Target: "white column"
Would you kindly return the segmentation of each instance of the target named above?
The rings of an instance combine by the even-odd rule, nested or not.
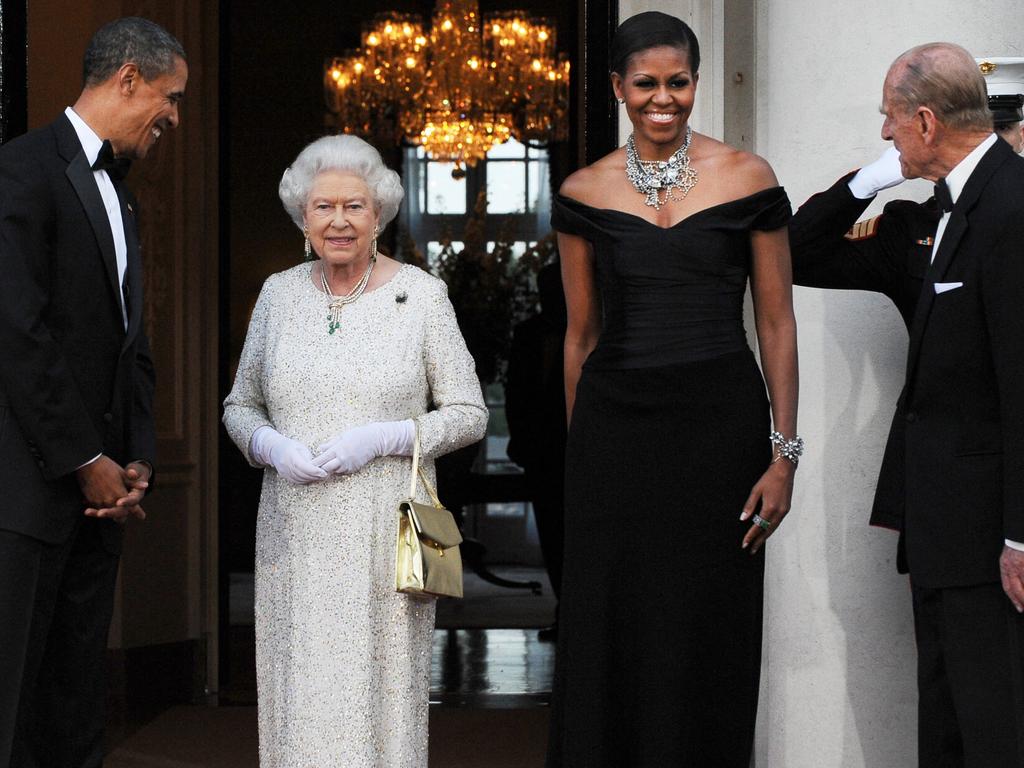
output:
[[[809,447],[798,471],[794,510],[769,546],[763,679],[756,758],[757,768],[902,768],[916,766],[916,718],[915,655],[908,581],[895,573],[896,534],[866,525],[884,441],[903,375],[907,339],[903,323],[887,298],[867,293],[796,289],[801,375],[800,431]],[[845,173],[875,158],[888,145],[879,138],[881,87],[889,63],[908,47],[934,40],[956,41],[978,56],[1020,53],[1024,18],[1018,0],[964,3],[953,0],[900,3],[883,0],[825,3],[815,0],[761,0],[757,17],[757,152],[770,161],[795,206]],[[887,193],[885,197],[925,198],[929,186],[913,181]],[[868,215],[882,208],[877,200]]]

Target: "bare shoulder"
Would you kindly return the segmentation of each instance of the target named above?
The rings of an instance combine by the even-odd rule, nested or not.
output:
[[[778,181],[772,167],[764,158],[752,153],[730,148],[730,152],[724,155],[722,159],[722,171],[730,175],[738,186],[739,196],[747,196],[763,190],[778,186]]]
[[[607,208],[615,203],[615,190],[623,185],[625,167],[624,150],[618,149],[587,166],[582,168],[569,175],[560,187],[560,194],[596,208]]]
[[[706,169],[725,185],[729,187],[729,198],[741,198],[779,185],[774,172],[769,163],[763,158],[755,154],[737,149],[713,138],[701,135],[695,137],[692,158],[699,168]]]

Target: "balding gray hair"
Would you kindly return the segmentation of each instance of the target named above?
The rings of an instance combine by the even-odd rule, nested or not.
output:
[[[137,17],[124,17],[108,23],[95,33],[88,44],[83,61],[83,82],[86,87],[95,86],[107,80],[126,63],[134,63],[144,79],[148,81],[173,71],[177,60],[186,60],[184,49],[178,40],[161,26],[149,20]]]
[[[372,146],[356,136],[344,134],[323,137],[306,146],[283,175],[279,187],[279,195],[286,210],[296,225],[302,230],[305,207],[316,176],[324,171],[340,171],[354,174],[363,180],[369,189],[380,218],[379,225],[381,230],[394,218],[397,213],[404,194],[399,175],[385,166],[379,152]]]
[[[962,47],[951,43],[938,42],[917,46],[900,55],[890,68],[890,82],[894,102],[905,111],[913,111],[922,105],[931,110],[943,125],[957,131],[992,130],[992,115],[989,109],[986,85],[974,58]]]

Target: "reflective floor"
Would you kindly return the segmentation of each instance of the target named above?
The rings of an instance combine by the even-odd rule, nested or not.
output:
[[[554,667],[555,643],[538,641],[536,629],[485,629],[455,630],[435,630],[430,700],[432,706],[487,708],[521,708],[535,706],[546,706],[549,701]]]

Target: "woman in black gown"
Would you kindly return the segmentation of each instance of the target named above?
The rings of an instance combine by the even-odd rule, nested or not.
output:
[[[553,209],[568,307],[565,368],[570,428],[567,451],[566,546],[548,767],[748,768],[751,755],[760,671],[764,543],[788,511],[801,444],[796,437],[797,358],[786,225],[791,213],[788,200],[766,161],[691,131],[688,125],[698,78],[699,48],[691,29],[676,18],[652,11],[630,18],[619,27],[612,48],[612,85],[634,128],[628,145],[568,177]],[[749,276],[764,379],[749,348],[743,325],[743,301]]]

